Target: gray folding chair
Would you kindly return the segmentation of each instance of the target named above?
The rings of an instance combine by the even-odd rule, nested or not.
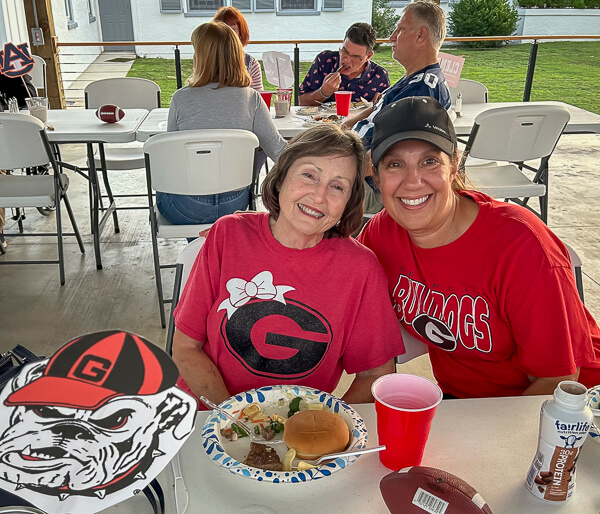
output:
[[[11,208],[41,207],[56,206],[56,232],[27,234],[15,233],[4,233],[5,237],[29,235],[42,236],[53,236],[57,238],[58,260],[8,260],[0,259],[0,264],[58,264],[61,286],[65,283],[63,236],[74,235],[77,239],[81,253],[85,252],[83,244],[67,194],[69,179],[59,168],[47,137],[43,123],[36,118],[20,114],[1,113],[0,118],[0,169],[14,170],[24,168],[31,168],[51,164],[53,175],[0,175],[0,207]],[[62,233],[61,201],[63,200],[74,231],[73,233]]]
[[[41,57],[36,55],[32,55],[34,62],[34,66],[30,73],[32,83],[36,89],[39,95],[39,90],[43,89],[44,96],[47,96],[46,68],[46,61]]]
[[[114,104],[124,109],[143,109],[152,110],[161,106],[161,91],[159,85],[150,80],[132,77],[102,79],[91,83],[84,90],[86,108],[95,109],[107,104]],[[101,171],[107,194],[112,204],[113,197],[123,197],[127,198],[140,197],[145,197],[146,193],[113,195],[108,176],[108,170],[130,171],[144,168],[145,164],[142,144],[135,142],[121,145],[108,145],[100,144],[94,155],[94,162],[97,170]],[[116,207],[117,210],[130,209],[145,209],[146,207],[135,206],[125,207]]]
[[[517,106],[492,108],[481,113],[476,118],[458,168],[481,191],[495,198],[500,198],[517,203],[534,212],[546,223],[548,214],[548,161],[570,117],[568,110],[560,105],[544,105],[523,103]],[[495,162],[486,165],[470,166],[466,160],[468,156],[495,161],[505,161],[501,163]],[[533,197],[539,198],[539,212],[528,205],[528,200]],[[539,165],[535,166],[525,161],[539,160]]]
[[[194,130],[165,133],[154,136],[145,142],[144,147],[151,231],[156,281],[162,328],[166,327],[164,304],[172,301],[163,297],[161,270],[175,267],[174,264],[160,265],[158,245],[158,238],[193,238],[198,236],[199,231],[209,227],[213,224],[175,225],[168,222],[159,212],[154,202],[153,191],[184,195],[214,195],[230,191],[240,190],[250,186],[250,209],[255,209],[254,189],[253,185],[257,179],[255,171],[256,156],[259,145],[258,137],[250,131],[234,129],[225,130]]]

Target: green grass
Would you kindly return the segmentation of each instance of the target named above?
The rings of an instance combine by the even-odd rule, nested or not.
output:
[[[600,114],[600,41],[592,42],[552,42],[539,44],[537,59],[531,96],[531,101],[553,100],[565,102]],[[479,81],[485,84],[489,90],[489,98],[491,102],[522,101],[531,44],[514,44],[495,49],[474,49],[462,46],[450,46],[441,48],[443,52],[466,57],[461,77]],[[176,88],[174,59],[161,59],[137,58],[127,76],[147,78],[157,82],[162,89],[162,106],[168,106],[172,95]],[[391,56],[391,47],[380,47],[372,58],[388,70],[392,84],[404,74],[404,69]],[[182,64],[182,75],[184,79],[191,74],[192,61],[183,59]],[[300,76],[302,80],[310,66],[310,62],[300,62]],[[269,84],[263,77],[266,89],[276,89]]]

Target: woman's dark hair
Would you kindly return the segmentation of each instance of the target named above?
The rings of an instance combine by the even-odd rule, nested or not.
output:
[[[356,175],[350,191],[350,196],[340,220],[336,225],[325,232],[324,238],[339,237],[348,237],[355,232],[362,225],[364,193],[363,167],[364,163],[364,146],[356,133],[350,130],[344,130],[336,125],[320,125],[305,131],[293,138],[282,152],[273,168],[268,174],[262,185],[262,202],[273,218],[277,219],[280,211],[279,198],[279,193],[291,166],[300,158],[311,156],[330,156],[337,155],[354,157],[356,164]]]

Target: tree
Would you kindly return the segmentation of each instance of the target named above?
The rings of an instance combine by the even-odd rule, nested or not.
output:
[[[391,35],[395,28],[396,24],[400,17],[396,13],[394,9],[388,7],[388,0],[373,0],[372,5],[372,25],[376,32],[378,39],[386,39]]]
[[[495,36],[511,35],[515,32],[518,20],[518,13],[517,9],[510,0],[459,0],[453,7],[448,17],[448,27],[452,35],[456,37]],[[471,42],[466,44],[475,47],[500,47],[504,41],[491,41],[489,42]]]

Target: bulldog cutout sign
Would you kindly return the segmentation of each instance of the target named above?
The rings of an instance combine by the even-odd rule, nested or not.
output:
[[[127,332],[113,330],[85,335],[67,343],[48,359],[27,365],[0,393],[0,488],[17,495],[48,513],[95,513],[137,494],[153,480],[175,455],[193,430],[197,407],[195,399],[175,386],[179,371],[168,355],[144,338]]]

